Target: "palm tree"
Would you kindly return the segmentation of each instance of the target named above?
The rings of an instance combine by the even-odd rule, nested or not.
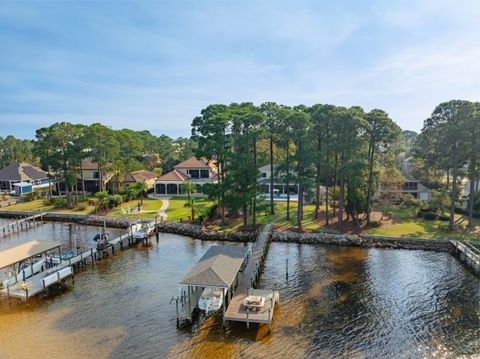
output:
[[[109,194],[105,191],[101,192],[97,192],[95,195],[95,196],[97,200],[97,209],[98,209],[102,211],[106,209],[108,205]]]
[[[196,186],[193,182],[189,181],[186,181],[181,185],[182,189],[182,191],[187,193],[188,199],[188,204],[190,205],[191,209],[191,215],[193,221],[194,219],[194,205],[193,201],[191,197],[191,194],[196,192],[197,190]]]
[[[143,181],[139,181],[129,186],[129,191],[133,197],[140,198],[140,202],[142,206],[143,204],[143,200],[144,196],[148,189],[147,184]]]

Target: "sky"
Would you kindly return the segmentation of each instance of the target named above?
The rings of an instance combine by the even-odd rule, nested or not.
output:
[[[114,128],[146,129],[157,135],[164,134],[174,137],[189,136],[191,120],[210,104],[250,101],[258,104],[270,100],[285,105],[329,103],[341,106],[361,105],[366,111],[381,107],[404,129],[420,131],[424,121],[439,103],[453,99],[480,100],[480,4],[477,0],[335,1],[217,1],[213,0],[131,1],[0,1],[0,136],[11,134],[23,138],[34,138],[36,129],[60,121],[89,124],[97,121]]]

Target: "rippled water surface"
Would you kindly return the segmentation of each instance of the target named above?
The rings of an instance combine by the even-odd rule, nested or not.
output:
[[[77,274],[74,285],[43,298],[35,298],[26,304],[13,300],[0,301],[0,358],[46,357],[51,358],[164,358],[229,357],[252,358],[272,357],[291,358],[313,357],[328,358],[414,358],[431,357],[454,358],[461,357],[480,358],[480,281],[448,254],[413,251],[349,248],[272,243],[259,286],[267,288],[277,287],[280,292],[280,306],[276,309],[271,334],[266,326],[252,326],[248,332],[243,324],[228,323],[223,328],[221,317],[198,317],[193,325],[187,329],[177,330],[175,324],[175,306],[168,301],[176,294],[179,280],[213,243],[163,233],[158,241],[147,247],[140,246],[117,254]],[[289,258],[289,275],[287,280],[285,265]]]
[[[0,231],[0,250],[7,249],[32,240],[53,240],[61,242],[65,249],[69,249],[79,247],[91,247],[96,245],[92,238],[103,229],[102,228],[91,226],[87,226],[67,223],[53,222],[41,222],[43,223],[31,227],[27,230],[18,231],[4,235]],[[108,232],[114,237],[122,234],[126,232],[125,230],[108,228]],[[13,221],[0,218],[0,226]]]

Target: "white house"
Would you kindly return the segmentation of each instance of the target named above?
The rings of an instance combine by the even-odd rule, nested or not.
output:
[[[190,181],[197,185],[199,189],[203,184],[210,183],[218,183],[217,167],[211,162],[204,159],[197,159],[196,157],[192,157],[176,165],[173,170],[159,177],[155,182],[155,189],[154,191],[155,195],[169,195],[182,194],[182,184],[185,182]]]
[[[283,173],[277,173],[278,165],[274,164],[273,185],[273,189],[275,197],[285,197],[288,193],[288,189],[286,184],[284,180],[285,174]],[[270,194],[271,188],[271,181],[272,175],[270,165],[266,165],[259,168],[260,174],[259,182],[261,186],[261,194]],[[298,184],[293,183],[293,179],[289,186],[289,191],[291,196],[295,196],[298,195]]]

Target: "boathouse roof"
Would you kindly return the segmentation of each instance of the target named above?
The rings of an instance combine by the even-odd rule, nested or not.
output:
[[[60,247],[61,243],[57,241],[45,240],[34,240],[20,245],[0,252],[0,269],[5,268],[9,266],[46,252],[54,249]]]
[[[182,280],[179,284],[203,287],[210,287],[229,288],[234,281],[240,269],[248,251],[248,247],[230,246],[211,246],[198,262]]]

